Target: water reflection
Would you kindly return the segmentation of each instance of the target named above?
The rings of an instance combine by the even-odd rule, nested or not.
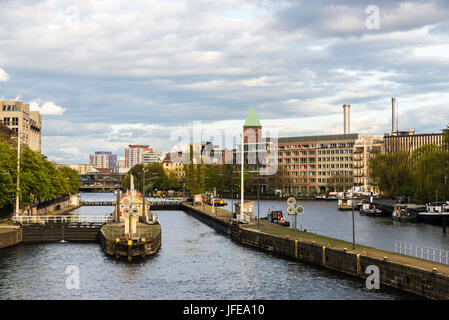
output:
[[[400,222],[387,217],[370,217],[360,215],[358,211],[354,211],[356,242],[362,244],[379,248],[390,251],[394,251],[394,241],[405,241],[424,246],[429,247],[449,250],[449,235],[444,235],[442,231],[442,227],[420,223]],[[338,211],[336,201],[301,201],[300,203],[304,208],[305,212],[297,218],[297,222],[298,228],[307,229],[307,231],[327,236],[352,242],[352,211]],[[282,210],[286,215],[287,209],[287,204],[285,200],[260,200],[260,217],[266,217],[268,210]],[[225,209],[231,210],[231,199],[224,199],[228,204]],[[287,216],[287,220],[289,220],[292,228],[293,226],[294,216]],[[255,210],[256,217],[258,212],[256,199]]]
[[[300,263],[296,263],[238,245],[199,221],[181,211],[158,211],[163,231],[161,249],[156,256],[143,262],[129,263],[112,259],[104,255],[98,244],[62,243],[21,245],[0,251],[0,299],[263,299],[405,299],[414,297],[390,290],[374,291],[366,290],[362,281]],[[66,278],[65,269],[71,265],[79,266],[80,274],[80,290],[70,290],[65,287]],[[81,207],[74,213],[83,214],[104,214],[111,207]],[[319,221],[327,221],[318,217],[323,211],[320,207],[314,211],[315,218],[304,216],[304,225],[317,228]],[[329,207],[328,215],[333,215],[336,221],[340,220],[339,212],[331,211],[331,205],[323,203],[318,206]],[[346,223],[341,222],[332,232],[338,233],[347,230]],[[309,209],[306,213],[312,215],[313,204],[308,204]],[[329,226],[335,221],[328,218]],[[328,229],[321,225],[322,230]]]

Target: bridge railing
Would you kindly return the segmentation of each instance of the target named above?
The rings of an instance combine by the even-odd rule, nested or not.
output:
[[[113,221],[113,216],[109,215],[54,215],[52,216],[13,216],[12,219],[14,223],[25,224],[29,224],[38,223],[42,224],[51,223],[105,223]]]
[[[404,242],[400,241],[395,241],[395,253],[398,253],[426,260],[437,262],[444,264],[449,265],[449,251],[441,249],[433,248],[426,247]]]

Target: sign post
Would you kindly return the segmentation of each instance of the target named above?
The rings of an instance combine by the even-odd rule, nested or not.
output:
[[[287,201],[288,206],[287,211],[288,215],[294,215],[295,218],[294,223],[294,228],[297,229],[297,216],[303,214],[304,212],[304,208],[298,204],[297,206],[296,201],[296,199],[292,197],[289,197]]]

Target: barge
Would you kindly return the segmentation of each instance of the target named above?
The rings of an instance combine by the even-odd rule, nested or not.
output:
[[[100,231],[100,244],[102,249],[106,255],[112,256],[118,259],[122,257],[127,258],[129,262],[136,257],[144,258],[155,255],[158,251],[161,245],[162,231],[158,217],[151,213],[150,202],[143,197],[142,194],[134,189],[132,175],[131,178],[131,190],[129,190],[122,196],[118,194],[117,199],[114,203],[115,207],[115,211],[114,222],[103,225]]]

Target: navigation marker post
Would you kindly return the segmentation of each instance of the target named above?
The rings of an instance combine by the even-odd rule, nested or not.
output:
[[[289,206],[287,209],[288,216],[289,215],[294,215],[295,218],[294,223],[294,228],[297,229],[297,216],[303,214],[304,212],[304,208],[298,204],[297,206],[296,203],[296,199],[292,197],[290,197],[289,199],[288,197],[287,203]]]

